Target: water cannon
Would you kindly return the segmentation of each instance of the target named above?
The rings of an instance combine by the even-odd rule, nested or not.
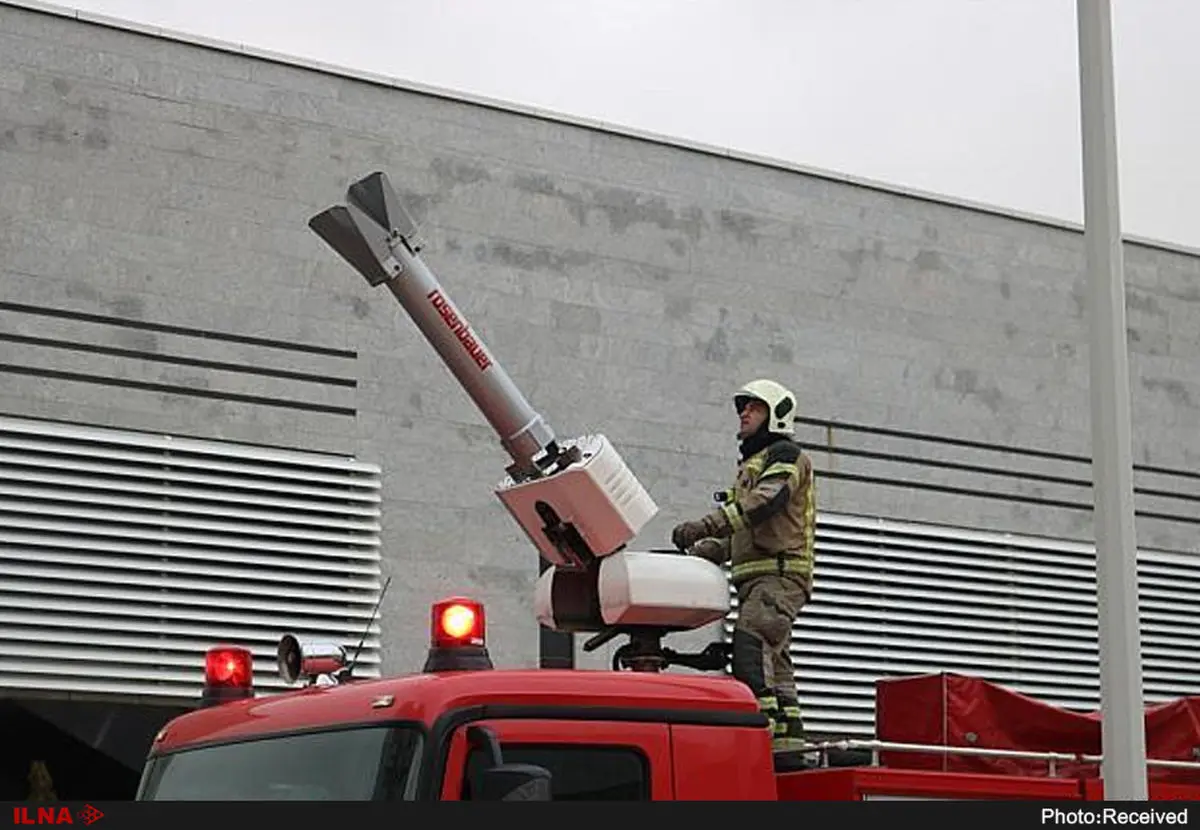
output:
[[[208,649],[205,655],[205,670],[201,698],[201,707],[208,707],[232,701],[255,697],[253,681],[253,656],[250,650],[242,647],[227,645],[219,645]]]
[[[512,462],[494,492],[548,563],[561,569],[579,570],[622,549],[657,514],[657,506],[604,435],[590,435],[560,441],[541,415],[533,409],[419,255],[424,245],[415,223],[383,172],[375,172],[348,186],[345,205],[335,205],[310,218],[308,226],[373,286],[386,285],[497,433]]]
[[[722,569],[705,560],[671,553],[630,551],[625,547],[657,513],[657,506],[604,434],[591,434],[562,441],[528,402],[419,255],[424,246],[415,222],[382,172],[375,172],[348,186],[345,204],[332,206],[310,218],[308,226],[372,286],[387,286],[491,425],[512,462],[494,492],[551,568],[542,573],[535,590],[538,622],[555,631],[598,632],[584,648],[591,650],[620,633],[631,639],[620,655],[624,667],[654,671],[673,663],[718,669],[726,665],[719,644],[700,655],[678,655],[661,646],[661,638],[672,632],[688,630],[725,618],[729,610],[728,582]],[[456,666],[491,668],[482,636],[483,608],[461,597],[435,607],[427,671]],[[460,625],[468,633],[454,636]]]

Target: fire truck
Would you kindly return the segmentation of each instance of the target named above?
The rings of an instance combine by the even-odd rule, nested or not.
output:
[[[203,706],[168,723],[154,739],[137,793],[138,800],[817,800],[1012,799],[1053,801],[1102,801],[1097,757],[1077,753],[1004,749],[968,745],[874,741],[829,741],[791,753],[773,753],[765,718],[751,693],[731,676],[657,671],[645,659],[609,670],[494,669],[486,646],[486,608],[468,598],[454,597],[432,604],[430,647],[423,671],[395,678],[353,680],[353,660],[342,646],[283,636],[277,652],[279,675],[302,688],[258,697],[254,693],[253,656],[247,648],[220,644],[207,652]],[[1200,762],[1151,760],[1151,800],[1200,800]],[[705,663],[661,649],[661,663]],[[908,710],[908,719],[928,720],[928,711]]]
[[[309,227],[374,286],[384,285],[394,294],[499,435],[512,463],[494,492],[549,565],[534,586],[536,620],[551,630],[590,634],[585,652],[622,638],[609,670],[496,669],[487,648],[486,608],[468,597],[450,597],[431,604],[429,649],[421,672],[381,679],[355,679],[355,656],[346,646],[284,633],[275,654],[278,673],[294,690],[260,696],[255,691],[253,653],[235,644],[215,645],[207,652],[200,708],[168,722],[153,740],[138,789],[138,800],[780,800],[977,799],[1095,800],[1104,797],[1094,749],[1100,729],[1095,718],[1053,710],[980,681],[947,675],[881,680],[877,692],[879,741],[822,741],[788,753],[773,752],[766,719],[749,689],[728,674],[729,652],[723,640],[686,654],[664,645],[667,637],[727,619],[732,610],[726,572],[706,560],[674,552],[627,547],[658,509],[605,435],[561,440],[525,399],[419,256],[423,245],[415,225],[382,172],[350,185],[346,202],[310,218]],[[1150,798],[1200,800],[1200,704],[1187,699],[1147,714],[1165,751],[1151,760]]]

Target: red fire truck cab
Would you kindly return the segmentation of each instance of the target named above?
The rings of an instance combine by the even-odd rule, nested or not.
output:
[[[145,764],[138,800],[818,800],[1007,798],[1051,800],[1095,799],[1103,795],[1098,781],[1038,774],[988,774],[880,766],[880,749],[903,750],[867,742],[843,742],[841,750],[862,750],[844,767],[829,766],[835,745],[810,754],[817,762],[773,755],[766,722],[749,690],[729,676],[635,671],[499,670],[492,667],[485,641],[484,608],[466,599],[453,599],[434,605],[432,641],[426,665],[421,673],[387,679],[353,680],[338,649],[321,649],[284,636],[279,648],[279,671],[287,680],[308,680],[302,689],[255,697],[250,651],[235,647],[216,647],[207,654],[204,706],[169,722],[156,737]],[[1200,786],[1152,782],[1151,798],[1200,799]]]

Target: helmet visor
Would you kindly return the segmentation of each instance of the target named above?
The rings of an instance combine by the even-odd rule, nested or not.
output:
[[[740,415],[746,407],[748,405],[752,402],[757,401],[765,404],[765,401],[763,401],[759,398],[747,395],[737,395],[734,399],[735,412]]]

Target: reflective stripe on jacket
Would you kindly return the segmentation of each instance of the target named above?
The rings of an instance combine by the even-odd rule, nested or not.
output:
[[[795,576],[810,589],[814,564],[815,485],[811,463],[795,442],[781,438],[739,463],[736,481],[719,511],[730,531],[728,539],[732,581],[735,585],[756,576],[787,573]]]

